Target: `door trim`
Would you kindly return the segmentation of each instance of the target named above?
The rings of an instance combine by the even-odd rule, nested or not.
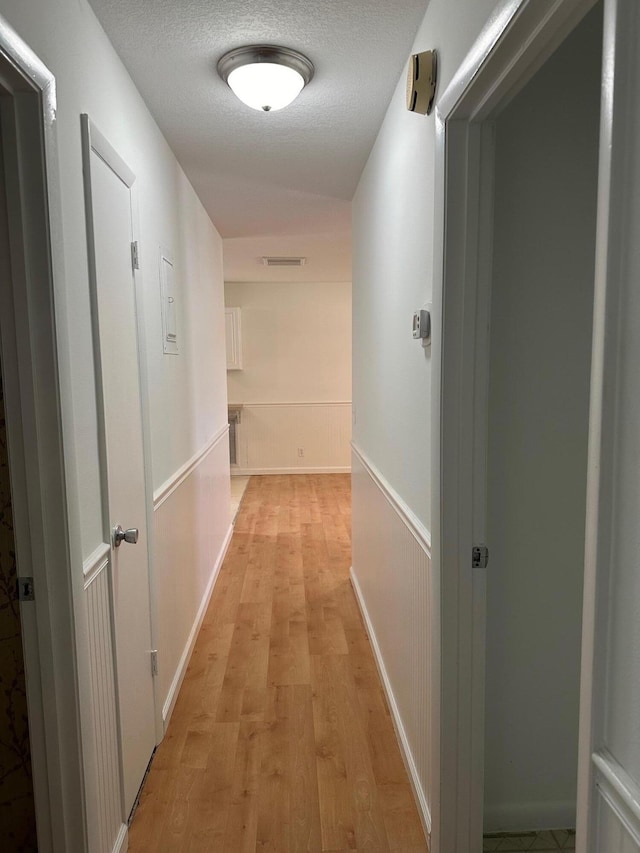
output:
[[[640,848],[640,788],[606,747],[607,741],[605,707],[609,621],[609,592],[613,559],[614,481],[619,385],[620,321],[621,301],[629,274],[622,266],[623,249],[629,237],[625,219],[629,182],[627,146],[629,129],[638,119],[638,73],[637,44],[640,22],[636,0],[605,0],[598,201],[595,267],[595,291],[587,497],[580,716],[577,830],[577,850],[594,850],[593,841],[597,836],[598,793]]]
[[[60,185],[57,151],[56,87],[53,75],[6,21],[0,16],[0,53],[3,76],[3,131],[10,144],[7,201],[10,210],[12,279],[4,294],[0,318],[13,492],[16,504],[26,508],[15,516],[15,530],[21,568],[34,576],[36,598],[33,604],[21,604],[22,625],[32,748],[33,777],[39,850],[45,851],[88,850],[88,840],[81,731],[89,724],[88,705],[78,686],[85,682],[90,667],[82,640],[82,558],[78,496],[73,486],[77,481],[73,449],[72,390],[66,309]]]
[[[433,321],[432,502],[434,600],[440,603],[434,614],[434,707],[432,741],[439,746],[434,752],[432,853],[465,853],[478,847],[482,837],[484,742],[484,713],[485,571],[471,568],[471,548],[484,538],[484,478],[487,413],[488,351],[488,320],[492,234],[491,198],[493,149],[492,118],[516,95],[591,8],[597,0],[502,0],[436,105],[436,160]]]

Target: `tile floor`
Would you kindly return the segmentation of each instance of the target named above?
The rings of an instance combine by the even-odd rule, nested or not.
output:
[[[231,476],[231,521],[234,522],[238,512],[242,499],[250,478],[249,476]]]
[[[483,847],[483,853],[515,853],[519,851],[575,851],[575,830],[550,830],[546,831],[515,833],[492,833],[484,836]]]

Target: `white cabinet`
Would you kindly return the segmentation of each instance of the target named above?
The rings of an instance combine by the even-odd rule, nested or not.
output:
[[[226,354],[227,370],[242,370],[241,320],[241,309],[237,307],[227,307],[225,311]]]

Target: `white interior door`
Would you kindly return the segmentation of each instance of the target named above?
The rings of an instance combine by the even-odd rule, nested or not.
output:
[[[89,162],[91,232],[95,281],[94,290],[103,398],[104,440],[107,476],[108,527],[111,532],[118,526],[139,531],[137,543],[124,541],[117,547],[112,536],[112,568],[117,680],[118,689],[125,814],[130,812],[155,745],[154,697],[151,664],[151,633],[145,480],[134,273],[132,259],[133,223],[131,186],[136,178],[96,130],[87,123],[86,133],[90,135]]]
[[[577,849],[583,853],[639,853],[640,845],[640,187],[640,4],[635,0],[605,0],[604,59],[594,334],[583,638]]]

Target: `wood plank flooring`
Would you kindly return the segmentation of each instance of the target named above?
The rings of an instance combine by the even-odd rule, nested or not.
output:
[[[376,667],[350,582],[350,480],[348,475],[251,477],[235,526],[235,530],[166,735],[157,752],[130,829],[129,848],[132,853],[222,851],[226,853],[278,853],[360,851],[423,853],[427,848]]]

